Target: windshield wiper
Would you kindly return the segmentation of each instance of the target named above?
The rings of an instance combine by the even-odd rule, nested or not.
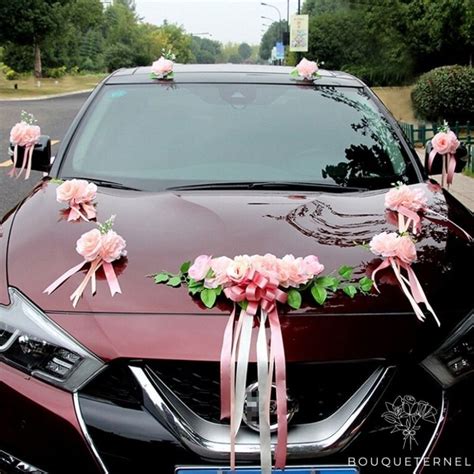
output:
[[[87,181],[92,182],[101,187],[108,188],[128,190],[141,191],[140,189],[128,186],[121,183],[116,182],[97,178],[85,177],[65,177],[67,178],[60,178],[64,180],[73,179],[82,179]]]
[[[202,183],[170,187],[166,190],[176,191],[197,190],[208,190],[219,189],[223,190],[230,189],[257,189],[280,190],[297,190],[337,192],[359,192],[366,191],[366,188],[358,187],[341,186],[336,184],[290,181],[262,181],[258,182],[228,182]]]

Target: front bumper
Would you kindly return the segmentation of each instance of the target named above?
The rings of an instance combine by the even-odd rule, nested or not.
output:
[[[163,421],[159,422],[155,409],[141,390],[140,385],[124,384],[123,380],[108,380],[117,386],[113,399],[85,389],[74,396],[31,378],[4,365],[0,365],[1,374],[0,381],[0,416],[3,428],[0,433],[0,449],[48,473],[118,473],[145,472],[174,473],[175,467],[188,465],[209,466],[223,465],[222,460],[200,456],[188,448],[187,440],[177,437]],[[400,366],[388,385],[380,393],[363,422],[352,428],[356,434],[346,446],[309,458],[289,459],[288,465],[358,465],[362,473],[463,473],[473,473],[474,457],[469,452],[473,441],[465,434],[474,421],[473,397],[474,383],[471,379],[446,392],[419,366]],[[412,441],[401,431],[395,431],[382,415],[387,409],[387,404],[406,394],[427,402],[437,412],[433,422],[420,423]],[[258,463],[249,459],[246,465]]]

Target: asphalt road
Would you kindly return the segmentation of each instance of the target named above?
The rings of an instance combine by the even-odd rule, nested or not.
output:
[[[22,110],[32,113],[37,120],[43,134],[49,135],[52,140],[62,140],[71,122],[89,94],[85,93],[62,97],[40,100],[16,101],[0,101],[0,163],[8,159],[7,151],[9,143],[9,133],[11,128],[20,118],[20,114]],[[40,172],[32,172],[29,180],[25,181],[22,176],[18,180],[10,178],[7,174],[10,168],[0,168],[0,218],[24,196],[29,192],[42,176]],[[52,149],[53,155],[57,150],[57,144]]]

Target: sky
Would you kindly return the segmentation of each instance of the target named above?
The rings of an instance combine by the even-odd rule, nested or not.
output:
[[[209,33],[213,36],[206,35],[202,36],[222,42],[246,42],[250,44],[259,44],[264,31],[272,21],[277,21],[279,17],[278,13],[275,9],[261,5],[261,0],[135,0],[137,13],[147,22],[158,25],[162,24],[165,19],[170,23],[176,23],[183,26],[188,33]],[[266,2],[273,5],[280,10],[282,19],[286,19],[287,13],[287,0],[266,1]],[[288,0],[290,7],[290,16],[297,11],[297,0]],[[261,16],[267,16],[270,20],[262,19]]]

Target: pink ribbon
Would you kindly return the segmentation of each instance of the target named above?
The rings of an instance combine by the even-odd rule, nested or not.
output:
[[[403,206],[398,206],[396,210],[397,210],[399,218],[399,232],[401,233],[406,232],[409,228],[411,224],[413,228],[413,233],[416,234],[421,231],[421,220],[419,214]]]
[[[96,290],[96,272],[102,265],[111,294],[113,296],[117,293],[121,293],[121,289],[112,264],[104,261],[99,257],[90,263],[90,267],[86,275],[76,290],[71,294],[70,298],[74,307],[76,306],[79,299],[82,295],[90,279],[91,281],[92,294],[95,294]],[[70,277],[82,269],[88,263],[85,259],[84,261],[68,270],[44,290],[43,293],[51,294],[53,292]]]
[[[284,469],[286,462],[287,430],[286,362],[282,335],[276,303],[287,303],[287,294],[278,288],[278,280],[266,277],[253,270],[244,281],[229,287],[224,290],[225,295],[235,303],[247,301],[249,305],[241,313],[235,329],[236,312],[235,305],[228,321],[224,333],[220,365],[221,387],[221,419],[230,418],[231,424],[230,457],[231,469],[235,469],[235,441],[236,429],[234,417],[235,389],[236,390],[235,366],[241,340],[242,322],[245,317],[256,316],[259,309],[268,313],[270,329],[270,374],[272,374],[274,364],[277,401],[277,413],[278,423],[277,444],[275,452],[275,468]],[[271,390],[266,395],[267,401],[266,406],[270,407],[270,400]]]
[[[409,301],[418,319],[421,321],[425,321],[425,316],[418,304],[423,303],[431,314],[432,314],[438,326],[440,326],[440,322],[429,302],[410,264],[405,263],[396,257],[387,257],[373,272],[371,277],[374,282],[374,286],[378,292],[380,292],[375,282],[376,273],[381,270],[391,266],[399,283],[402,290]],[[408,279],[400,273],[402,268],[407,272]]]
[[[24,150],[22,165],[16,177],[18,179],[25,170],[25,180],[29,179],[31,171],[32,165],[32,157],[34,149],[35,144],[30,145],[25,145]],[[15,176],[16,172],[16,166],[18,159],[18,145],[14,145],[13,164],[13,169],[7,174],[11,177]]]
[[[441,155],[443,160],[442,169],[442,186],[444,187],[446,183],[448,187],[452,184],[455,172],[456,164],[456,159],[454,154],[450,153],[445,154]],[[437,150],[432,149],[429,155],[428,164],[428,172],[432,171],[431,170],[433,161],[437,154]]]
[[[87,203],[79,203],[81,204],[71,203],[67,221],[71,221],[76,220],[79,218],[81,218],[89,223],[89,220],[96,217],[96,212],[95,208],[93,204]]]

